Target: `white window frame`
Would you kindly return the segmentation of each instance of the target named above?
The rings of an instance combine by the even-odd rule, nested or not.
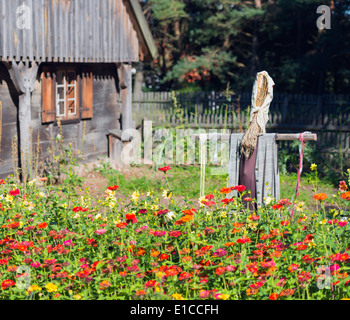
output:
[[[71,116],[76,116],[77,114],[77,107],[78,109],[77,100],[77,86],[76,71],[74,70],[60,69],[57,71],[57,75],[62,74],[63,83],[58,84],[57,82],[56,85],[55,93],[56,109],[56,115],[63,118],[67,119]],[[67,81],[67,76],[68,72],[70,72],[74,73],[74,83],[72,84],[68,84]],[[69,113],[68,115],[68,105],[69,101],[74,101],[75,108],[74,109],[75,113]],[[74,88],[74,98],[68,98],[67,100],[67,92],[70,88]],[[64,93],[64,97],[63,98],[59,96],[58,91],[59,88],[63,88]],[[63,102],[64,108],[64,113],[60,113],[60,102]]]

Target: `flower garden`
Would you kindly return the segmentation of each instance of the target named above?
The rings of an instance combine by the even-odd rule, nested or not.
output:
[[[0,180],[0,281],[1,285],[0,299],[59,300],[80,299],[84,300],[111,299],[135,300],[152,299],[177,300],[189,299],[202,300],[235,300],[350,299],[350,226],[347,220],[350,207],[350,181],[341,181],[337,195],[317,193],[313,197],[318,209],[310,212],[296,206],[288,199],[275,200],[269,197],[254,213],[247,209],[247,203],[255,200],[243,197],[247,191],[244,186],[218,187],[218,191],[184,206],[177,204],[173,197],[176,190],[167,189],[161,194],[135,192],[126,199],[116,199],[116,194],[121,191],[117,185],[107,187],[105,193],[98,198],[92,197],[88,189],[80,191],[75,183],[60,185],[51,184],[47,178],[42,178],[39,185],[35,179],[24,186],[20,186],[10,179]],[[326,210],[326,203],[332,204],[333,209]],[[166,205],[161,204],[159,197],[165,198]],[[170,167],[159,168],[166,174]],[[235,194],[234,198],[227,197],[233,190]]]

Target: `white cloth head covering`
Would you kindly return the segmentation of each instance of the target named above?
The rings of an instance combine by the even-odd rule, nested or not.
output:
[[[262,71],[257,73],[256,79],[254,82],[252,94],[252,98],[251,103],[252,107],[250,115],[250,122],[252,122],[254,113],[258,112],[257,113],[257,123],[260,127],[261,128],[263,133],[266,133],[265,127],[267,122],[269,121],[268,115],[270,104],[273,98],[273,88],[274,84],[275,84],[273,80],[266,71]],[[258,79],[259,75],[262,75],[266,77],[267,81],[268,90],[267,95],[262,105],[259,107],[256,106],[256,98],[258,87]]]

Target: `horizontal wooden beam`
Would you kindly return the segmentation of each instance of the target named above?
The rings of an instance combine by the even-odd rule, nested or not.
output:
[[[197,134],[192,134],[191,136],[195,138],[206,139],[204,140],[212,139],[216,137],[221,139],[222,140],[229,140],[231,135],[231,134],[211,133],[201,133]],[[298,140],[299,138],[300,133],[294,133],[296,134],[291,133],[285,134],[277,133],[276,140]],[[309,133],[305,133],[303,137],[304,141],[317,141],[317,134]]]

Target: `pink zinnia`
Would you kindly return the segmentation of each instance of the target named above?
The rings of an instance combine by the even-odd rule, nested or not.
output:
[[[206,201],[204,204],[209,207],[214,206],[216,204],[215,201]]]
[[[160,237],[165,235],[166,233],[166,231],[155,231],[153,235],[157,237]]]
[[[227,251],[223,249],[219,248],[221,249],[217,249],[214,253],[213,256],[220,257],[222,257],[226,255],[227,253]]]
[[[107,231],[104,229],[99,229],[95,231],[96,234],[101,235],[105,233]]]
[[[36,268],[38,268],[42,265],[38,262],[34,262],[30,264],[30,266]]]
[[[202,298],[208,298],[210,294],[210,291],[208,290],[203,290],[199,292],[199,297]]]
[[[226,266],[226,270],[227,272],[231,272],[235,271],[236,267],[232,265],[228,265],[230,266]]]
[[[347,221],[340,221],[339,223],[338,221],[338,226],[343,227],[346,225],[347,225]]]
[[[68,241],[64,241],[63,244],[66,246],[71,246],[72,245],[72,241],[70,240],[66,240]]]

